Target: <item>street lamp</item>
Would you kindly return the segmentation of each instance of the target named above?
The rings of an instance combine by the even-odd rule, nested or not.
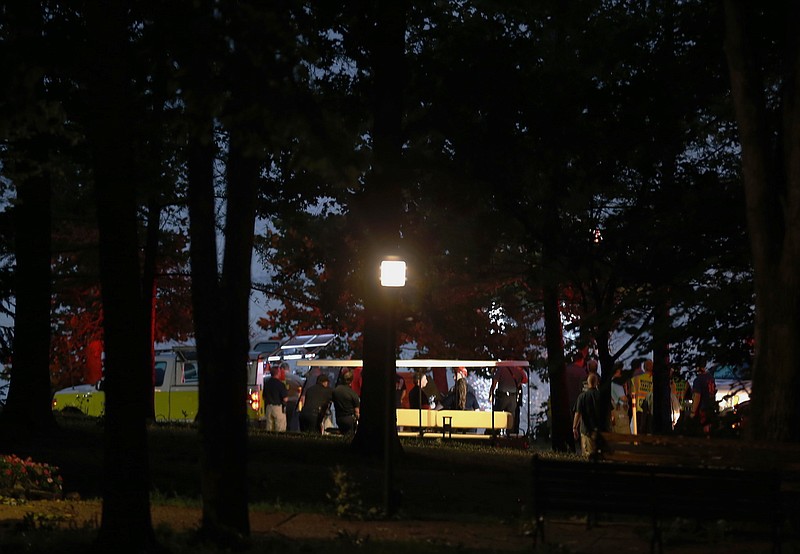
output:
[[[396,300],[394,291],[387,289],[395,289],[403,287],[406,281],[406,262],[395,257],[388,257],[380,263],[380,282],[384,290],[382,296],[385,302],[386,328],[385,362],[386,370],[386,406],[384,434],[384,462],[385,466],[384,501],[384,508],[387,516],[391,516],[395,513],[397,501],[393,485],[393,438],[395,434],[396,419],[395,404],[395,384],[396,364],[395,360],[396,328]]]
[[[404,287],[406,280],[406,265],[405,261],[394,258],[382,260],[380,267],[380,282],[383,287]]]

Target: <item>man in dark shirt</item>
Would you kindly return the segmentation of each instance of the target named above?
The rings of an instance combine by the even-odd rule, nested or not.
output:
[[[514,424],[512,432],[518,433],[519,425],[518,402],[523,384],[527,382],[527,376],[521,368],[512,366],[498,365],[495,370],[489,393],[490,401],[492,401],[495,411],[505,411],[514,415]]]
[[[329,387],[329,378],[325,373],[321,373],[317,376],[316,383],[307,389],[304,393],[300,401],[302,405],[299,415],[300,429],[305,432],[323,433],[322,424],[332,399],[332,391]]]
[[[351,386],[353,379],[353,372],[350,370],[345,370],[342,374],[341,383],[334,388],[332,395],[336,418],[337,427],[342,434],[348,434],[354,431],[359,414],[360,406],[360,399]]]
[[[594,437],[594,433],[601,429],[600,410],[600,395],[598,390],[599,378],[597,373],[590,373],[587,378],[588,388],[577,397],[573,422],[573,432],[576,442],[580,435],[581,450],[584,456],[588,456],[595,450]]]
[[[412,409],[430,409],[430,402],[428,394],[425,390],[427,383],[427,376],[422,372],[416,371],[413,378],[414,386],[408,393],[409,407]]]
[[[692,403],[691,416],[695,421],[699,421],[699,425],[706,436],[710,433],[712,422],[715,422],[718,406],[716,402],[716,387],[715,380],[712,374],[708,372],[705,366],[705,361],[701,361],[698,365],[697,370],[697,375],[692,385],[693,399]]]
[[[270,378],[265,381],[263,396],[266,407],[266,414],[267,420],[266,427],[267,431],[285,432],[287,428],[286,407],[288,392],[286,385],[280,378],[281,369],[277,366],[270,367]]]

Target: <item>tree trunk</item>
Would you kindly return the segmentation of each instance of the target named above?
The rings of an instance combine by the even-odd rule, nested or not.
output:
[[[237,544],[250,534],[247,514],[246,495],[241,483],[246,474],[245,465],[246,424],[242,412],[245,400],[245,390],[237,396],[237,390],[240,386],[236,375],[246,360],[235,356],[231,344],[231,331],[226,328],[232,310],[226,310],[217,270],[216,233],[213,176],[214,157],[212,148],[210,119],[206,134],[192,138],[189,166],[189,205],[190,213],[192,292],[199,374],[200,399],[198,416],[202,443],[201,470],[201,485],[203,508],[201,533],[205,539],[220,544]],[[226,243],[234,239],[226,236]]]
[[[212,12],[216,7],[201,2],[191,20],[197,25],[194,34],[199,46],[186,54],[187,121],[189,126],[187,171],[190,226],[191,290],[199,373],[199,406],[198,419],[202,445],[201,464],[201,489],[203,504],[200,534],[203,539],[221,546],[239,548],[245,546],[250,534],[246,487],[247,463],[246,378],[249,346],[248,331],[248,306],[250,287],[250,260],[253,238],[256,181],[259,165],[249,156],[245,156],[245,139],[237,125],[229,125],[225,246],[222,277],[218,270],[217,230],[214,169],[216,161],[214,122],[218,115],[215,105],[219,98],[206,94],[211,67],[215,36]],[[240,71],[243,86],[252,86],[256,79],[250,80]],[[240,102],[241,88],[236,87],[233,102]]]
[[[150,374],[151,386],[146,395],[147,414],[148,420],[155,420],[155,328],[157,287],[156,274],[156,261],[159,243],[160,208],[157,201],[152,197],[148,203],[146,235],[143,261],[142,282],[143,299],[141,308],[149,338],[149,360],[146,367],[152,368]]]
[[[669,367],[669,345],[667,335],[671,322],[671,318],[666,296],[658,295],[656,301],[661,304],[655,308],[653,331],[653,403],[651,407],[653,416],[653,434],[667,434],[672,431],[671,398]]]
[[[39,168],[17,185],[17,204],[14,209],[16,262],[15,283],[16,308],[13,359],[9,392],[3,415],[4,423],[29,433],[46,431],[55,427],[52,412],[49,362],[50,346],[50,307],[51,273],[50,258],[51,224],[50,207],[51,189],[47,170],[46,151],[29,151],[24,154],[35,164],[34,160],[39,160]]]
[[[104,160],[95,163],[100,251],[100,267],[104,320],[106,363],[105,445],[104,482],[102,521],[98,542],[104,551],[139,552],[155,551],[155,539],[152,527],[149,498],[150,488],[146,420],[147,414],[146,395],[151,386],[150,372],[147,363],[149,358],[148,331],[141,315],[141,295],[138,260],[138,243],[136,230],[136,203],[132,190],[133,184],[117,178],[116,172],[129,165],[119,157],[118,147],[97,148],[96,155]],[[119,128],[114,130],[117,136],[125,133]]]
[[[247,423],[246,404],[249,337],[248,325],[251,260],[255,214],[256,185],[259,164],[253,157],[245,155],[244,139],[236,128],[231,129],[229,150],[224,262],[222,279],[218,277],[213,171],[214,155],[210,117],[204,128],[195,126],[196,136],[191,138],[189,165],[189,198],[191,243],[192,291],[200,381],[200,399],[199,416],[203,453],[201,458],[203,507],[201,535],[206,539],[219,544],[238,545],[250,534],[247,498]]]
[[[111,1],[91,5],[87,12],[87,25],[94,49],[94,65],[88,81],[92,108],[88,128],[92,151],[98,215],[100,274],[102,292],[106,362],[105,448],[102,520],[97,546],[101,551],[130,552],[153,552],[157,549],[150,513],[150,492],[145,399],[151,384],[148,366],[149,336],[141,309],[142,300],[138,237],[136,183],[137,121],[136,104],[127,73],[129,54],[127,9],[123,2]]]
[[[797,442],[800,438],[800,405],[795,398],[799,369],[796,351],[800,338],[800,196],[800,48],[796,30],[800,24],[800,12],[795,4],[787,3],[773,9],[780,11],[784,34],[779,60],[784,64],[771,70],[782,77],[779,119],[769,117],[762,74],[764,70],[757,55],[757,48],[767,48],[750,26],[755,24],[751,4],[742,0],[725,0],[725,49],[742,152],[742,169],[745,192],[748,227],[754,264],[756,305],[755,342],[756,355],[753,374],[752,407],[749,435],[760,439]],[[770,121],[779,122],[780,127],[770,128]]]
[[[224,517],[223,521],[245,536],[249,536],[249,525],[247,483],[247,378],[249,354],[249,302],[251,286],[251,262],[255,221],[256,185],[260,166],[258,160],[246,152],[252,145],[247,134],[238,129],[232,129],[228,164],[227,203],[225,233],[225,247],[222,279],[223,317],[217,331],[226,334],[223,371],[225,382],[221,387],[222,416],[216,426],[219,436],[212,446],[217,454],[225,450],[220,467],[228,472],[218,484],[223,494],[217,507],[218,515]]]
[[[563,334],[557,284],[546,281],[543,287],[543,298],[545,321],[545,340],[548,359],[548,369],[550,384],[550,415],[552,447],[554,451],[575,451],[575,443],[572,431],[572,417],[565,377],[565,366]]]
[[[14,158],[6,169],[17,186],[17,203],[13,210],[16,268],[14,277],[16,305],[14,324],[13,359],[7,403],[2,413],[3,423],[13,426],[16,430],[31,433],[51,430],[55,425],[52,413],[49,362],[50,345],[51,269],[51,201],[50,150],[53,140],[41,131],[30,130],[31,136],[21,138],[12,146]],[[9,47],[18,54],[20,61],[9,79],[28,93],[29,104],[25,106],[36,118],[38,111],[46,111],[44,86],[40,79],[30,84],[26,79],[32,67],[41,67],[44,61],[34,57],[41,51],[40,36],[44,16],[39,2],[21,2],[8,7],[7,19],[16,24],[8,26],[19,32],[9,40]]]

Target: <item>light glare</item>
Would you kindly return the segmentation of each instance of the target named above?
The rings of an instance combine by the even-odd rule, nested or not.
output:
[[[405,285],[406,277],[406,262],[399,260],[385,260],[381,262],[380,271],[380,281],[382,286],[387,287],[402,287]]]

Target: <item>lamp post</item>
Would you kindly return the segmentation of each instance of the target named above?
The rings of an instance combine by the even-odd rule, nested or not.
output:
[[[385,313],[388,320],[386,324],[385,350],[386,392],[386,407],[384,435],[384,510],[387,517],[394,515],[397,507],[396,494],[393,485],[394,460],[393,439],[396,424],[395,399],[395,383],[396,365],[395,361],[396,325],[396,289],[405,287],[406,277],[406,263],[395,257],[383,259],[380,266],[380,282],[382,289],[382,297],[385,303]]]

